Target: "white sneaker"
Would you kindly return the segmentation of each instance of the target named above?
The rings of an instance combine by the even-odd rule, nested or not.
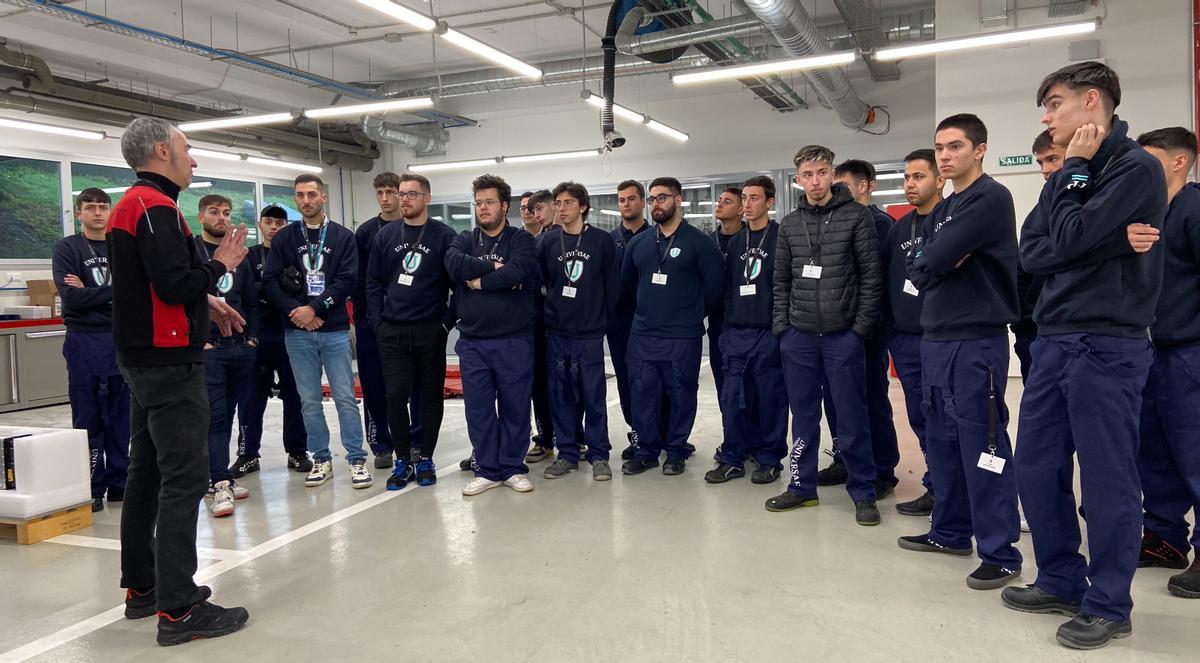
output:
[[[1030,533],[1031,530],[1027,521],[1024,517],[1020,517],[1020,531],[1024,533]]]
[[[362,489],[369,488],[373,482],[373,477],[367,469],[364,461],[359,461],[350,465],[349,470],[353,488],[358,489]]]
[[[209,505],[212,515],[217,518],[230,516],[234,513],[235,499],[234,493],[230,481],[221,481],[212,486],[213,492],[213,496]]]
[[[233,480],[228,481],[233,492],[234,500],[240,500],[247,499],[250,495],[250,491]],[[206,499],[211,500],[213,499],[216,491],[213,484],[210,484],[205,496]]]
[[[305,482],[305,487],[316,487],[321,485],[328,481],[331,477],[333,472],[333,466],[331,460],[318,461],[314,460],[312,469],[306,477]]]
[[[534,491],[534,486],[526,474],[515,474],[502,482],[517,492],[524,493]]]
[[[502,482],[487,479],[483,477],[475,477],[463,488],[462,493],[465,496],[474,496],[496,487],[502,485]]]

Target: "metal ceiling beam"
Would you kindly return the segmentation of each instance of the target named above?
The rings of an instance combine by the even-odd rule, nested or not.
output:
[[[835,5],[860,51],[864,53],[869,53],[888,46],[888,38],[882,31],[878,10],[866,0],[834,0]],[[891,81],[900,79],[900,70],[897,62],[882,62],[866,57],[865,62],[873,80],[880,81]]]

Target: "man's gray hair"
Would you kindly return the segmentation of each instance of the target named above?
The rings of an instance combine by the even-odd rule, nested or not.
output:
[[[175,129],[174,125],[165,119],[150,117],[140,117],[133,120],[125,129],[121,139],[121,146],[122,156],[131,169],[138,169],[151,161],[156,143],[162,142],[170,148],[172,133]]]

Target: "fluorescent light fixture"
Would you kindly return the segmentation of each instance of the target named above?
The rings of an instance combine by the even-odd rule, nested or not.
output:
[[[604,209],[599,210],[601,214],[611,216],[621,216],[620,212],[612,210]]]
[[[293,116],[291,112],[256,115],[251,115],[181,123],[178,128],[185,132],[210,130],[283,123],[293,121]]]
[[[697,204],[702,207],[711,207],[715,205],[715,203],[711,201],[701,201]]]
[[[615,115],[637,123],[645,123],[647,118],[642,114],[620,105],[614,102],[613,107],[614,116]],[[584,100],[588,103],[602,110],[605,104],[603,97],[593,93]]]
[[[656,120],[650,119],[646,123],[647,128],[682,142],[689,140],[689,135],[686,133],[673,128]]]
[[[320,167],[311,165],[252,156],[247,156],[246,161],[258,165],[273,167],[286,168],[303,172],[318,173],[324,170]]]
[[[902,195],[905,193],[904,189],[891,189],[893,190],[876,191],[871,194],[874,196],[891,196]]]
[[[882,174],[877,174],[876,180],[902,180],[904,177],[904,173],[886,173]]]
[[[472,214],[451,214],[451,218],[455,220],[468,220],[474,217]]]
[[[528,78],[535,80],[541,79],[543,74],[541,70],[505,53],[489,46],[459,31],[448,28],[442,37],[462,49],[489,60],[503,67]]]
[[[693,183],[689,184],[685,184],[681,185],[681,190],[692,190],[709,189],[711,185],[708,183]]]
[[[714,218],[709,214],[695,213],[683,214],[683,217],[687,219],[710,219]]]
[[[239,161],[243,159],[242,155],[208,150],[199,148],[193,148],[189,150],[189,154],[194,157],[207,158],[231,161]]]
[[[435,20],[425,15],[389,0],[359,0],[360,4],[367,6],[389,15],[422,31],[431,31],[435,29],[437,24]]]
[[[70,128],[61,126],[6,118],[0,118],[0,127],[4,127],[59,135],[92,140],[103,140],[107,135],[102,132]]]
[[[1088,21],[1062,24],[1044,27],[1005,31],[958,38],[936,40],[915,45],[882,49],[874,53],[873,59],[880,61],[887,61],[976,48],[1090,33],[1097,29],[1098,23],[1094,19]]]
[[[599,149],[586,150],[562,152],[528,155],[506,156],[502,158],[504,163],[522,163],[557,160],[561,160],[599,156],[601,153]]]
[[[198,182],[193,182],[186,188],[190,189],[209,188],[213,186],[213,183],[209,181],[202,181]]]
[[[683,85],[718,81],[821,68],[850,64],[855,60],[855,51],[844,51],[825,55],[801,58],[768,61],[749,65],[711,69],[693,73],[672,75],[672,82],[677,85]]]
[[[304,110],[304,117],[311,119],[319,119],[333,117],[362,115],[371,113],[432,107],[433,99],[429,97],[415,98],[351,105],[347,106],[334,106],[323,108]]]
[[[495,165],[500,161],[497,157],[463,161],[419,164],[409,164],[409,170],[416,172],[431,172],[467,168],[481,167]]]

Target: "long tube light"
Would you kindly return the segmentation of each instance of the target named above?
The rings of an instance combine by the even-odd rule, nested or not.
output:
[[[691,137],[686,133],[678,130],[656,120],[650,119],[646,122],[647,128],[682,142],[687,140]]]
[[[643,114],[618,104],[613,103],[613,111],[616,116],[645,126],[649,129],[665,135],[681,142],[686,141],[690,138],[688,134],[672,127]],[[603,110],[604,104],[604,98],[588,91],[583,99],[589,104]]]
[[[432,97],[422,97],[343,106],[334,106],[323,108],[305,110],[303,113],[306,118],[313,119],[319,119],[333,117],[361,115],[373,113],[400,110],[407,110],[430,107],[434,104]]]
[[[185,132],[194,131],[199,131],[283,123],[292,121],[294,117],[291,112],[241,116],[183,123],[179,125],[179,129]]]
[[[207,158],[230,161],[238,161],[242,160],[242,155],[215,151],[198,148],[193,148],[189,150],[189,154],[194,157]]]
[[[528,78],[535,80],[540,80],[544,74],[541,70],[499,50],[485,44],[463,33],[448,27],[442,37],[453,44],[464,50],[493,62],[503,67]]]
[[[408,169],[414,172],[431,172],[490,166],[499,163],[499,159],[495,157],[491,158],[450,162],[431,163],[423,164],[410,164]]]
[[[521,163],[556,160],[560,160],[598,156],[602,153],[599,149],[593,149],[591,150],[586,150],[562,152],[501,157],[504,163]]]
[[[1090,33],[1097,29],[1099,23],[1094,19],[1088,21],[1062,24],[1052,26],[1005,31],[965,37],[936,40],[916,45],[882,49],[874,53],[873,58],[880,61],[886,61],[991,46]]]
[[[28,121],[5,118],[0,118],[0,127],[4,127],[72,137],[93,140],[103,140],[107,135],[103,132],[99,132]]]
[[[677,85],[685,85],[751,77],[843,65],[853,63],[856,57],[855,51],[844,51],[825,55],[790,59],[776,60],[735,67],[724,67],[691,73],[673,75],[671,81]]]
[[[897,179],[902,180],[904,177],[904,173],[886,173],[882,174],[877,174],[876,180],[888,180]]]
[[[247,156],[245,161],[258,165],[273,167],[286,168],[303,172],[318,173],[324,170],[320,167],[311,165],[253,156]]]
[[[435,29],[437,24],[435,20],[412,9],[388,0],[359,0],[360,4],[367,6],[389,15],[422,31],[431,31]]]
[[[132,186],[120,186],[100,189],[105,193],[109,194],[124,193]],[[213,186],[212,181],[201,181],[197,182],[193,181],[187,188],[189,189],[208,188]],[[72,191],[72,195],[77,196],[81,194],[82,190]]]

